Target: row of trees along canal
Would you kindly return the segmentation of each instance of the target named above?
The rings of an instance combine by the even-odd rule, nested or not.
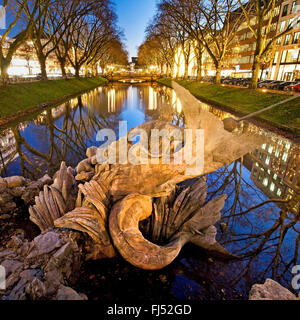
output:
[[[174,72],[174,66],[179,63],[176,58],[179,47],[183,53],[185,68],[184,78],[188,78],[188,67],[191,55],[193,50],[197,60],[197,79],[201,78],[203,54],[205,50],[213,62],[216,73],[215,83],[220,83],[222,69],[226,63],[226,58],[230,54],[238,30],[242,23],[246,23],[255,40],[254,59],[252,71],[252,80],[251,87],[256,89],[260,70],[270,52],[272,45],[279,38],[291,30],[297,21],[291,21],[283,31],[273,36],[271,32],[272,21],[275,15],[275,8],[282,2],[277,0],[208,0],[160,0],[157,6],[157,12],[146,30],[147,38],[139,48],[139,63],[147,65],[167,65],[167,75],[171,77],[179,77]],[[253,25],[253,17],[255,22]]]
[[[110,63],[128,64],[128,55],[124,48],[122,41],[122,33],[117,26],[117,18],[110,0],[6,0],[2,3],[6,11],[8,24],[0,39],[0,62],[2,82],[6,84],[8,77],[8,69],[14,56],[19,48],[31,40],[33,44],[40,66],[42,79],[47,81],[47,72],[46,65],[48,57],[54,54],[59,62],[63,77],[66,77],[66,65],[74,68],[76,76],[78,78],[81,68],[91,69],[93,74],[97,75],[97,64],[99,60],[102,70]]]

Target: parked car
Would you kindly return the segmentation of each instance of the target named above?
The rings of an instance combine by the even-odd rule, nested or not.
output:
[[[297,92],[300,92],[300,82],[299,82],[293,86],[293,90]]]
[[[265,80],[258,83],[258,88],[266,88],[268,84],[272,83],[273,82],[275,81],[273,80]]]
[[[242,86],[249,87],[250,83],[251,85],[251,81],[252,79],[250,78],[245,78],[241,80],[238,84],[238,85]]]
[[[290,81],[283,81],[279,83],[275,85],[274,85],[273,89],[280,90],[284,90],[284,89],[286,86],[294,84],[294,82]]]
[[[224,77],[226,78],[222,78],[221,81],[222,84],[228,84],[229,82],[230,81],[234,78],[230,77]]]
[[[266,83],[264,86],[264,87],[270,89],[275,89],[276,85],[278,85],[283,82],[281,81],[275,80],[277,81],[273,81],[269,83]]]
[[[296,82],[294,81],[289,81],[291,82],[286,82],[285,84],[281,86],[282,88],[283,89],[279,88],[282,90],[286,90],[285,89],[287,86],[296,84]]]
[[[228,84],[234,85],[238,85],[239,81],[241,81],[241,78],[232,78],[232,79],[228,81]]]
[[[293,91],[300,92],[300,81],[299,82],[295,82],[294,84],[287,86],[286,86],[284,90],[287,91]],[[300,80],[299,78],[295,80]]]

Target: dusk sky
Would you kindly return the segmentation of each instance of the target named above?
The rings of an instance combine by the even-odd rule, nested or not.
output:
[[[153,16],[155,12],[156,5],[156,0],[114,0],[116,7],[119,21],[118,24],[124,31],[125,33],[127,49],[129,53],[130,60],[132,56],[137,56],[137,47],[141,44],[144,39],[144,32],[147,25],[150,20]]]

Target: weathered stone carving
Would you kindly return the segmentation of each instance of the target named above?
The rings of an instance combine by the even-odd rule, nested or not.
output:
[[[104,257],[109,258],[115,257],[116,253],[111,243],[110,237],[107,230],[107,225],[108,211],[107,207],[109,202],[108,195],[108,190],[104,183],[93,180],[82,185],[79,185],[79,199],[83,194],[84,198],[84,202],[80,199],[77,200],[77,204],[81,205],[54,222],[56,227],[67,228],[87,233],[91,237],[94,242],[93,251],[88,254],[87,259],[91,258],[95,259],[104,258]]]
[[[178,217],[181,225],[176,231],[174,228],[174,234],[170,239],[168,244],[164,246],[160,246],[153,243],[146,239],[139,230],[139,222],[151,216],[152,212],[152,201],[151,197],[138,194],[131,194],[113,206],[109,219],[109,230],[116,247],[124,259],[137,267],[148,270],[153,270],[160,269],[170,264],[177,256],[182,248],[187,242],[191,242],[193,238],[205,237],[205,231],[212,225],[220,219],[220,211],[223,207],[226,196],[222,196],[209,203],[204,207],[197,210],[195,214],[185,220],[184,217]],[[211,240],[214,244],[215,239]]]
[[[54,226],[54,221],[62,216],[67,212],[73,209],[75,205],[77,190],[72,168],[67,168],[64,162],[62,162],[60,170],[55,174],[54,178],[54,182],[51,186],[45,185],[43,191],[40,192],[39,196],[35,196],[35,205],[29,208],[30,218],[32,222],[33,222],[43,231],[50,227]]]

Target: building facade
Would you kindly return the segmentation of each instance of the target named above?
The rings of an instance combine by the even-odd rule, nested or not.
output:
[[[275,45],[275,54],[272,66],[271,71],[270,79],[288,81],[293,81],[300,78],[300,0],[289,0],[283,2],[281,6],[280,16],[279,16],[277,28],[277,34],[283,31],[288,25],[292,26],[292,30],[282,37],[279,38]]]
[[[300,78],[300,0],[288,0],[286,1],[279,1],[272,14],[273,16],[267,32],[267,39],[272,39],[285,30],[290,25],[292,26],[291,30],[272,44],[271,48],[265,57],[261,66],[260,79],[265,79],[289,81],[293,81]],[[229,76],[247,78],[252,76],[252,69],[256,45],[256,41],[252,31],[250,30],[245,20],[239,27],[233,40],[229,47],[224,60],[221,76]],[[214,65],[208,53],[204,51],[202,59],[202,76],[211,76],[215,75]],[[174,74],[183,77],[185,69],[183,55],[180,47],[175,57]],[[189,66],[189,77],[195,77],[197,73],[197,61],[196,56],[192,51]],[[262,32],[264,33],[270,16],[266,16]],[[256,19],[254,16],[250,21],[251,25],[255,30]]]

